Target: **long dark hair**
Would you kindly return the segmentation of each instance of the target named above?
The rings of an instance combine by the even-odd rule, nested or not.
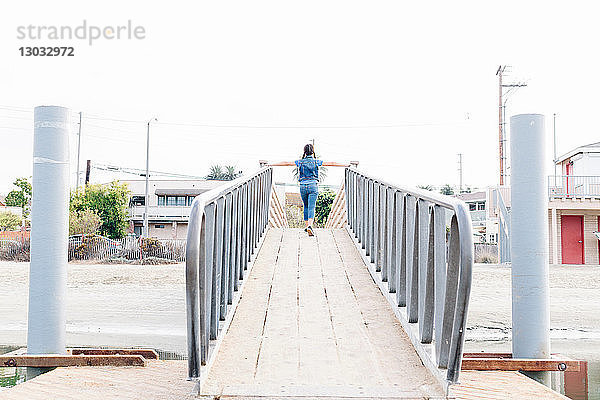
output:
[[[314,149],[313,145],[309,143],[304,146],[304,149],[302,158],[305,158],[312,155],[314,158]]]

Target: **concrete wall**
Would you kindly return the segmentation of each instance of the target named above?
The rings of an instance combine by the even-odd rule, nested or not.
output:
[[[172,221],[159,222],[149,221],[149,236],[153,238],[160,239],[186,239],[187,235],[188,222],[170,222]],[[161,225],[165,228],[157,228],[156,225]]]

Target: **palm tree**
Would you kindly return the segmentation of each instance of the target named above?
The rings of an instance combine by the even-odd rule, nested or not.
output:
[[[216,164],[211,166],[209,170],[209,174],[206,177],[207,180],[223,180],[224,176],[223,168],[219,165]]]
[[[227,166],[225,166],[224,180],[233,180],[237,178],[241,175],[241,171],[236,171],[236,167],[231,165]]]

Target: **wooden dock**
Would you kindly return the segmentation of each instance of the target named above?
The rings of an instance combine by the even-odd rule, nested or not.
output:
[[[0,399],[167,399],[204,398],[234,399],[303,398],[351,399],[360,398],[401,399],[446,398],[446,394],[420,360],[388,303],[371,277],[346,230],[316,230],[316,237],[310,239],[301,229],[270,229],[244,286],[243,293],[232,322],[198,388],[195,383],[186,381],[186,362],[147,360],[147,367],[79,367],[59,368],[1,393]],[[449,398],[466,399],[559,399],[564,397],[516,372],[463,371],[460,377],[461,384],[450,387]]]

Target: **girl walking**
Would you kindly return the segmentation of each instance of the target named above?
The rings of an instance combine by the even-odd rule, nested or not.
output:
[[[346,167],[350,165],[333,162],[324,162],[316,158],[314,152],[314,148],[312,144],[308,144],[304,146],[302,158],[293,162],[282,162],[270,164],[272,166],[296,166],[298,169],[298,180],[300,187],[300,193],[303,203],[303,210],[305,225],[305,230],[309,236],[314,236],[313,224],[315,213],[316,202],[318,195],[319,167],[326,166]]]

